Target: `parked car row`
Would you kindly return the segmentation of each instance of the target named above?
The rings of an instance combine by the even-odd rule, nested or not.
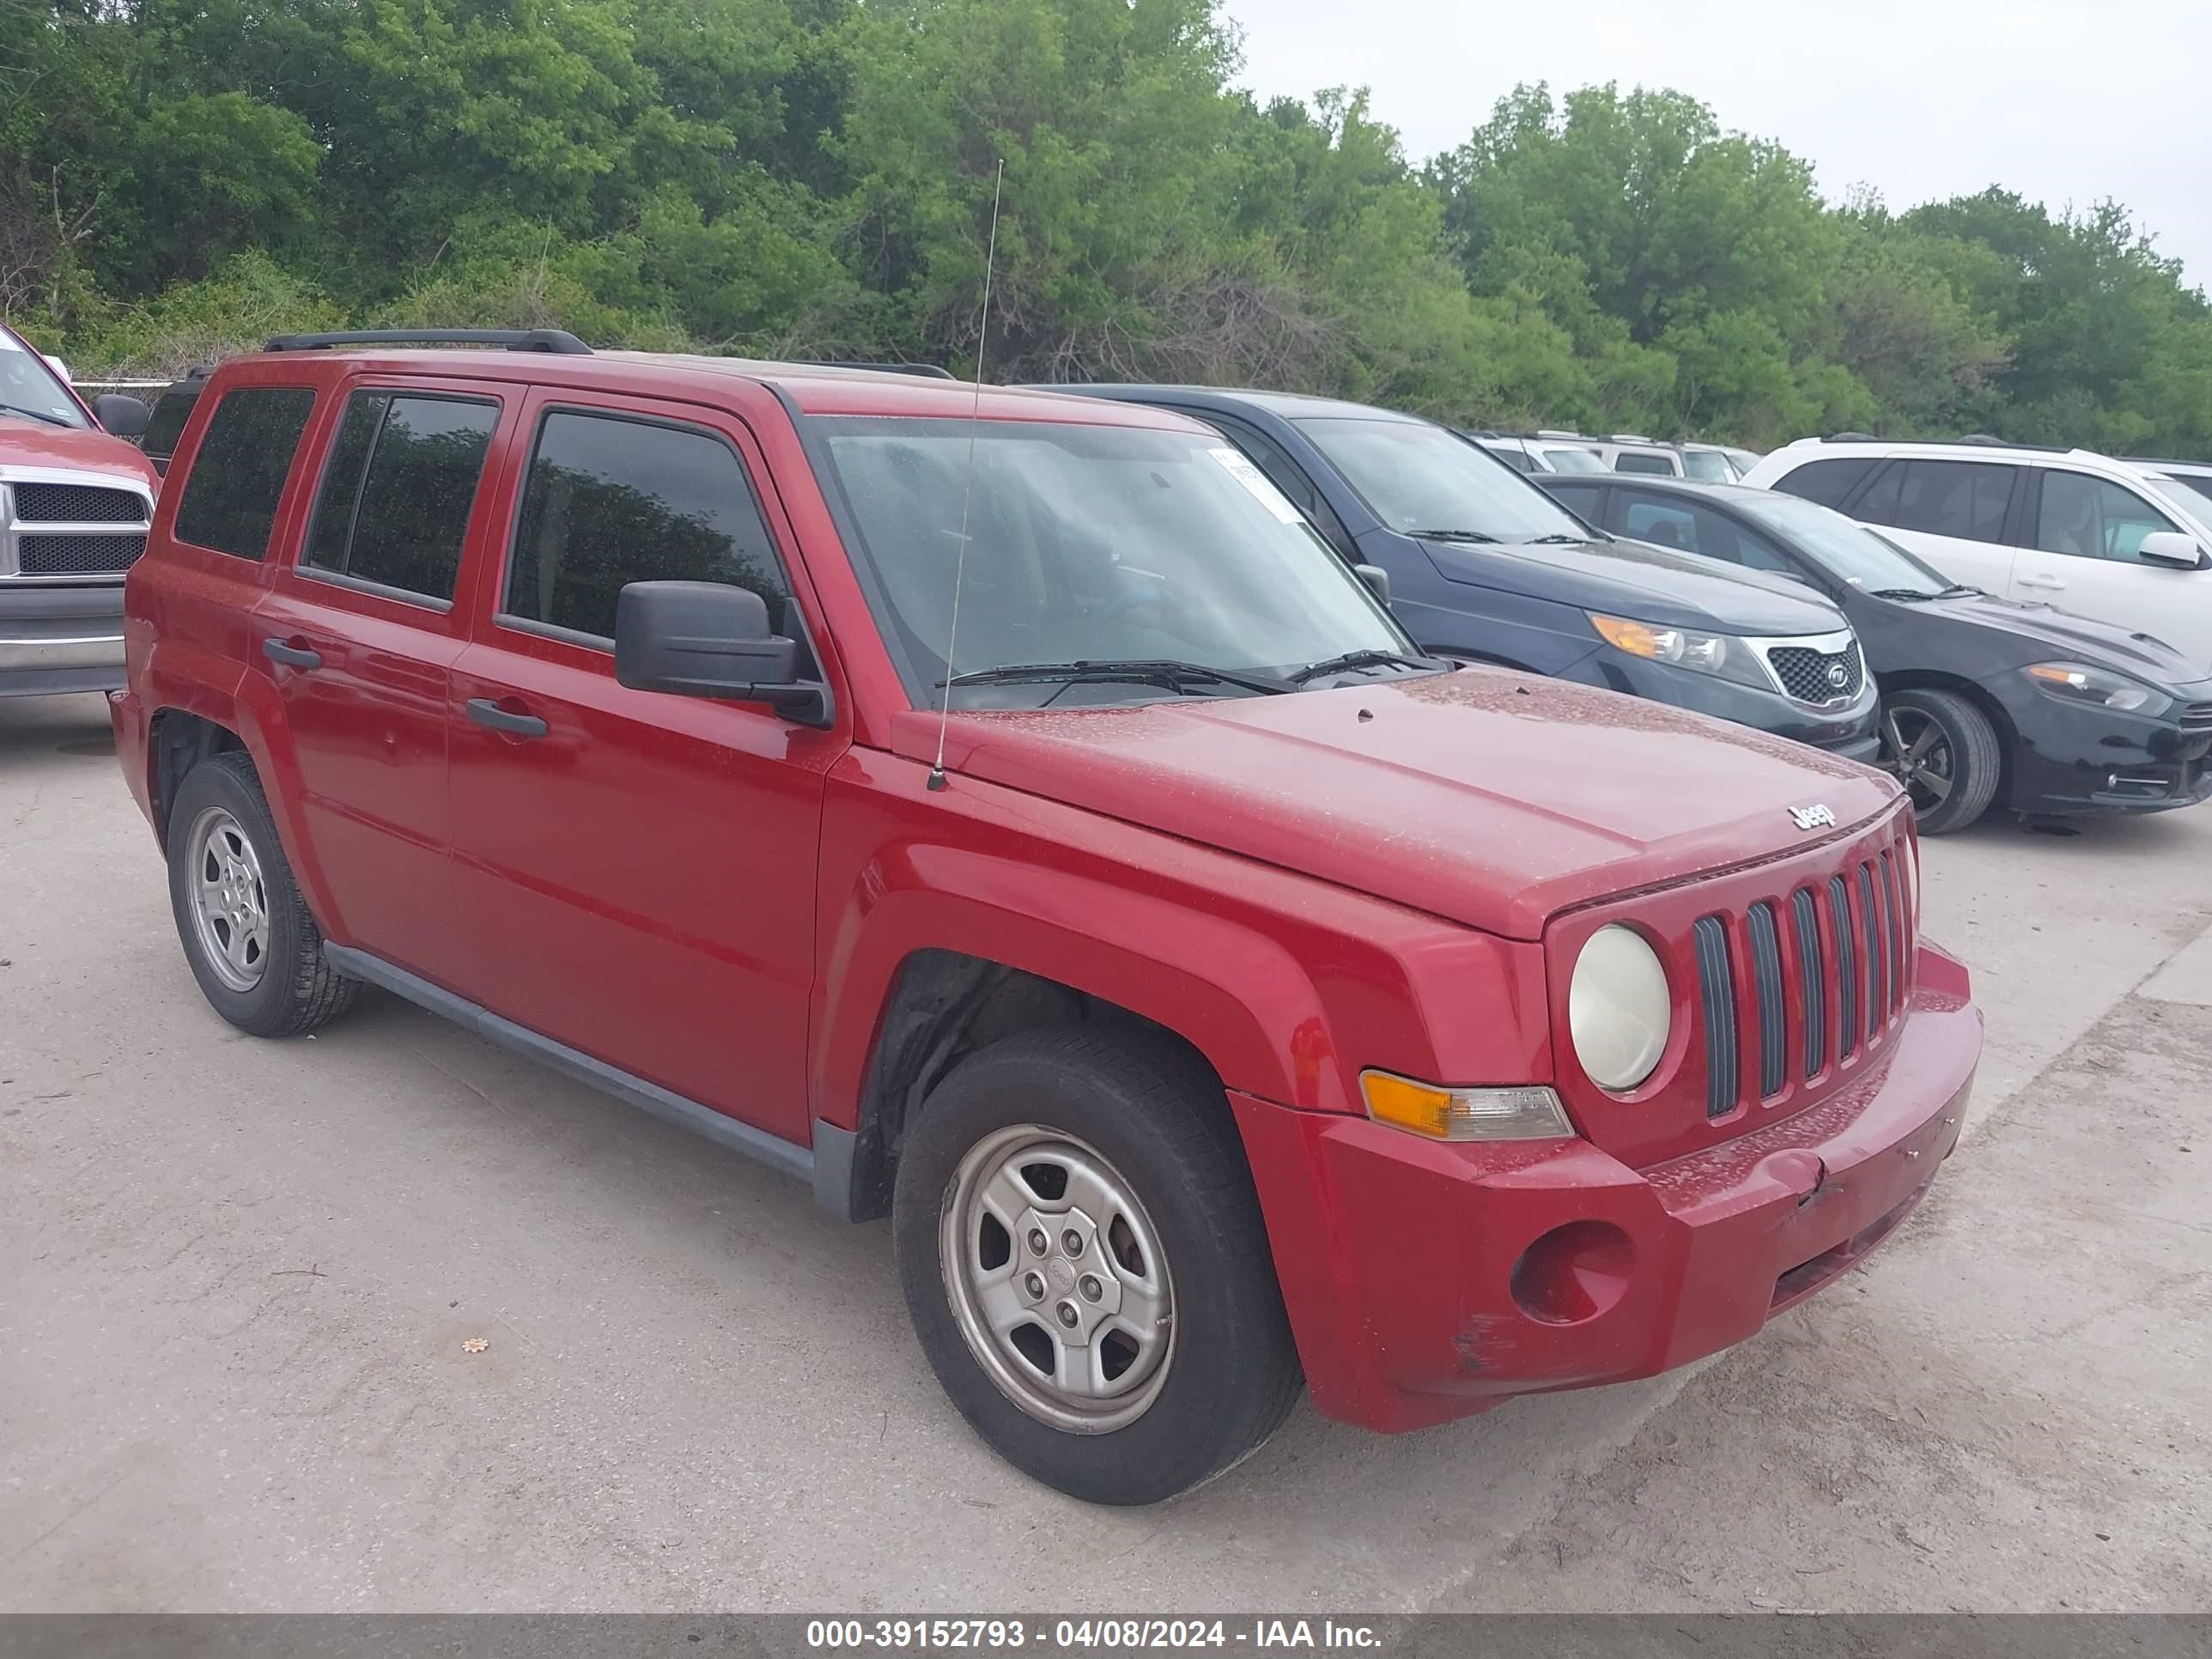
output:
[[[819,367],[612,353],[548,332],[470,339],[502,350],[403,350],[370,337],[301,336],[217,368],[196,392],[125,593],[127,684],[110,700],[119,767],[161,850],[184,956],[213,1008],[258,1036],[312,1032],[376,985],[802,1180],[839,1218],[885,1218],[921,1351],[976,1432],[1021,1470],[1091,1501],[1149,1503],[1226,1470],[1268,1437],[1304,1386],[1327,1415],[1390,1431],[1684,1364],[1741,1340],[1861,1261],[1911,1213],[1956,1145],[1981,1042],[1964,969],[1920,936],[1919,845],[1904,793],[1875,769],[1691,712],[1713,706],[1848,749],[1872,716],[1861,653],[1830,598],[1802,584],[1607,535],[1443,428],[1340,404],[1176,388],[1092,387],[1080,397]]]
[[[1556,428],[1523,434],[1501,434],[1486,429],[1460,434],[1480,445],[1519,472],[1530,473],[1615,471],[1659,476],[1683,477],[1710,482],[1738,482],[1759,459],[1753,451],[1702,442],[1662,443],[1638,434],[1620,434],[1602,440]]]

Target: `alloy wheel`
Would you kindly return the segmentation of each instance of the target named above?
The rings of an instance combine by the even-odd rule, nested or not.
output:
[[[1926,711],[1908,707],[1885,708],[1882,717],[1882,764],[1906,789],[1917,811],[1929,812],[1950,797],[1956,781],[1956,763],[1952,744],[1940,722]]]

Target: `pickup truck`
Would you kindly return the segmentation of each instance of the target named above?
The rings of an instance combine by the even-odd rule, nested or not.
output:
[[[147,409],[126,395],[107,394],[88,407],[55,365],[5,324],[0,324],[0,696],[111,690],[123,684],[122,592],[125,574],[143,551],[155,482],[152,468],[128,440],[143,430]]]
[[[1645,700],[1423,655],[1370,586],[1218,432],[1165,410],[842,368],[609,353],[546,333],[297,338],[217,368],[185,425],[125,605],[130,683],[111,700],[120,766],[163,851],[185,957],[217,1013],[263,1037],[310,1032],[378,987],[804,1181],[836,1218],[882,1218],[920,1349],[973,1428],[1020,1470],[1088,1501],[1146,1504],[1218,1474],[1262,1443],[1304,1389],[1326,1415],[1394,1432],[1483,1411],[1517,1395],[1650,1375],[1735,1343],[1856,1264],[1920,1202],[1957,1139],[1981,1041],[1965,969],[1919,934],[1918,852],[1909,803],[1887,776],[1814,750]]]

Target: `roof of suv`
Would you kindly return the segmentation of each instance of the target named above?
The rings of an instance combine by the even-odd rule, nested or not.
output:
[[[260,364],[341,362],[349,368],[668,394],[696,398],[704,381],[741,380],[769,387],[802,414],[967,418],[978,412],[986,419],[1054,418],[1097,424],[1188,427],[1194,424],[1168,410],[1066,397],[1036,389],[984,386],[932,375],[884,369],[681,354],[617,351],[580,353],[486,349],[473,347],[416,349],[347,345],[331,349],[284,350],[234,361]]]

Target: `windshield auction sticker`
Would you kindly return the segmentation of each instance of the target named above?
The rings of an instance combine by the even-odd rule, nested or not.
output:
[[[1279,520],[1286,524],[1304,523],[1304,515],[1249,459],[1234,448],[1211,448],[1207,453]]]

